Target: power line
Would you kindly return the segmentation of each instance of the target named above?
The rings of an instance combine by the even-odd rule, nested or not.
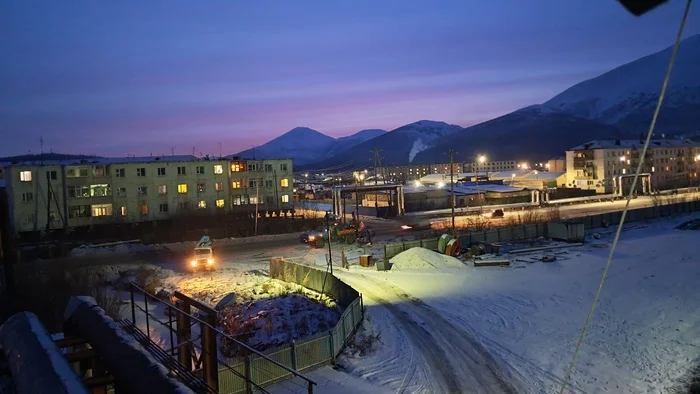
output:
[[[600,280],[598,288],[588,313],[573,355],[559,393],[563,394],[570,378],[588,327],[603,288],[606,277],[612,262],[613,256],[620,236],[633,194],[635,192],[638,181],[656,123],[663,102],[682,37],[683,32],[691,4],[693,0],[687,0],[686,5],[674,46],[672,54],[654,114],[649,129],[633,181],[626,200],[626,204],[621,217],[607,261]]]

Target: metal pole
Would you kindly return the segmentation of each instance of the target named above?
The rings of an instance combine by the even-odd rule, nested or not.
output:
[[[450,155],[450,171],[451,199],[450,197],[451,203],[451,213],[452,233],[453,237],[456,237],[455,216],[455,209],[454,186],[454,170],[453,161],[454,149],[450,149],[449,153]]]
[[[329,260],[329,266],[331,275],[333,275],[332,255],[331,242],[331,234],[329,220],[329,213],[327,210],[326,217],[326,221],[328,238],[328,242]]]
[[[147,293],[145,294],[144,295],[144,304],[145,308],[146,322],[147,336],[150,341],[150,329],[149,322],[148,303],[148,293]]]
[[[135,313],[135,309],[134,292],[133,283],[131,287],[130,285],[130,293],[132,321],[133,324],[136,325]]]
[[[258,231],[258,217],[259,197],[259,188],[258,181],[260,180],[256,180],[256,196],[255,215],[255,227],[254,234],[257,235]]]
[[[168,307],[168,315],[169,321],[168,319],[169,327],[170,341],[171,355],[174,356],[175,354],[175,346],[173,328],[173,311],[169,304]]]

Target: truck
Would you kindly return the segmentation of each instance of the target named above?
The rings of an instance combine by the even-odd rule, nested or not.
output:
[[[212,245],[212,241],[210,237],[205,235],[197,242],[194,248],[193,256],[190,262],[190,266],[193,271],[202,270],[210,271],[215,269],[215,263]]]
[[[366,227],[361,221],[358,228],[355,224],[336,224],[330,225],[331,239],[332,242],[341,242],[350,245],[358,241],[362,243],[369,243],[374,231]],[[324,247],[328,239],[328,230],[326,226],[322,226],[314,230],[305,233],[300,236],[300,240],[305,243],[312,245],[318,248]]]

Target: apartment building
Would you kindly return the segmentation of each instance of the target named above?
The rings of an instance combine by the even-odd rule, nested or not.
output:
[[[420,178],[430,174],[450,174],[450,163],[436,163],[432,164],[421,164],[394,166],[388,166],[377,168],[379,174],[383,174],[387,181],[398,183],[407,183],[413,181],[419,180]],[[455,173],[460,173],[462,169],[462,163],[452,163],[452,171]]]
[[[487,161],[483,163],[475,162],[477,163],[464,163],[462,172],[469,173],[474,173],[478,172],[480,175],[483,174],[512,170],[516,169],[516,161],[493,161],[489,162]]]
[[[292,159],[250,161],[232,157],[219,159],[199,158],[192,156],[160,156],[65,161],[39,164],[33,163],[15,163],[5,168],[5,182],[13,231],[22,232],[117,223],[131,223],[157,221],[171,218],[175,215],[196,212],[251,212],[257,206],[259,211],[281,211],[293,208],[292,173]]]
[[[628,191],[641,157],[644,141],[634,140],[600,140],[589,142],[566,151],[567,186],[593,190],[599,193],[624,193]],[[689,186],[699,185],[700,161],[700,143],[687,140],[652,140],[642,165],[641,180],[638,186],[639,193]]]

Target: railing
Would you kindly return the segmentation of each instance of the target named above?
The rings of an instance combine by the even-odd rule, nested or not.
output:
[[[131,323],[136,330],[136,309],[145,314],[146,336],[149,342],[153,342],[151,335],[151,321],[156,322],[168,328],[170,345],[170,350],[161,349],[169,353],[173,360],[177,349],[186,346],[193,346],[205,355],[207,350],[197,344],[198,337],[192,339],[187,343],[175,343],[176,328],[173,327],[173,312],[186,315],[193,321],[199,323],[202,328],[206,327],[222,338],[236,345],[240,351],[249,354],[248,359],[265,360],[256,364],[245,362],[241,365],[234,360],[224,361],[219,358],[217,352],[216,359],[219,365],[219,384],[218,393],[228,393],[249,392],[253,389],[263,393],[268,393],[263,387],[264,384],[269,384],[269,380],[261,383],[256,377],[274,375],[265,369],[275,368],[288,377],[300,378],[306,385],[307,391],[311,394],[316,383],[298,372],[263,353],[258,351],[239,341],[206,322],[168,302],[158,298],[147,291],[132,283],[130,289],[132,311],[131,316]],[[168,322],[163,322],[148,311],[148,299],[166,306],[168,317]],[[232,391],[226,385],[222,385],[222,371],[224,371],[224,381],[232,375],[238,379],[242,386],[242,391]],[[134,297],[135,292],[144,296],[144,309],[136,304]]]

